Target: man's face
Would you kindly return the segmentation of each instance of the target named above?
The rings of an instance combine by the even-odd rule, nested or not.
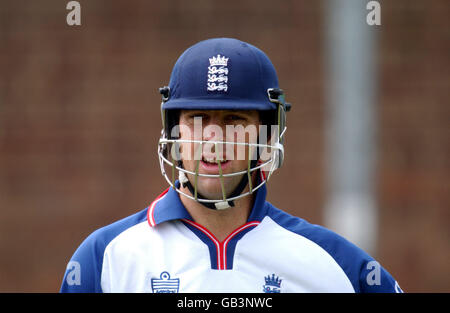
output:
[[[180,114],[180,140],[191,140],[206,141],[202,144],[198,143],[181,143],[180,148],[182,161],[184,169],[201,174],[227,174],[247,170],[249,159],[253,153],[248,146],[232,144],[233,143],[256,143],[258,136],[258,128],[260,124],[260,119],[258,111],[200,110],[183,110]],[[223,198],[221,179],[216,177],[197,177],[197,191],[208,199],[219,199]],[[230,195],[238,185],[243,175],[222,178],[226,196]],[[194,187],[195,181],[195,176],[188,174],[189,180]],[[227,144],[218,144],[214,142],[227,142]]]

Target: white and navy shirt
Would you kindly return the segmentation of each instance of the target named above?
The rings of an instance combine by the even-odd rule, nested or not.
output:
[[[265,200],[266,190],[264,185],[257,191],[253,207],[247,222],[221,241],[204,227],[193,220],[181,202],[178,193],[172,188],[167,189],[147,209],[93,232],[79,247],[68,264],[60,292],[151,292],[155,293],[186,292],[374,292],[402,292],[393,277],[371,257],[359,248],[338,235],[320,226],[313,225],[300,218],[292,216],[276,208]]]

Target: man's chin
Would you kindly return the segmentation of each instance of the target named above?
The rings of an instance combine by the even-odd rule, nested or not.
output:
[[[219,200],[223,199],[223,193],[221,181],[219,178],[205,177],[198,177],[197,186],[197,193],[203,197],[207,199],[215,200]],[[223,180],[223,184],[225,189],[225,193],[228,198],[235,190],[238,186],[242,178],[241,176],[238,177],[225,177]],[[195,187],[194,183],[195,181],[195,177],[188,175],[188,178],[191,183],[193,189]]]
[[[223,195],[222,190],[220,186],[217,188],[212,188],[212,186],[208,186],[207,188],[203,188],[200,186],[199,185],[198,193],[202,195],[204,197],[208,199],[215,200],[223,199]]]
[[[223,199],[223,195],[222,188],[220,182],[215,181],[212,181],[208,182],[203,182],[198,184],[198,188],[197,191],[201,196],[207,198],[205,199],[218,200]],[[228,198],[229,196],[234,190],[235,189],[226,188],[230,186],[229,185],[225,183],[225,194],[226,194]]]

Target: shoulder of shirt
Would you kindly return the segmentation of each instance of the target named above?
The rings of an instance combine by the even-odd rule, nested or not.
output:
[[[147,208],[136,213],[126,217],[106,226],[100,228],[96,230],[88,236],[82,244],[95,245],[99,249],[103,250],[111,241],[123,232],[130,228],[147,220]]]
[[[361,281],[364,281],[368,265],[375,260],[363,250],[336,233],[322,226],[318,225],[312,224],[301,218],[289,214],[275,207],[269,203],[268,216],[281,227],[298,235],[304,237],[318,245],[328,253],[344,271],[351,282],[356,292],[364,292],[365,286],[361,286]],[[390,276],[383,268],[383,274]]]
[[[101,275],[104,253],[108,244],[123,232],[132,227],[146,221],[147,215],[147,209],[143,210],[104,227],[98,229],[89,235],[76,250],[69,263],[65,273],[60,291],[63,292],[102,292],[101,283]],[[80,273],[80,281],[77,283],[69,283],[71,272],[71,266],[76,263]]]

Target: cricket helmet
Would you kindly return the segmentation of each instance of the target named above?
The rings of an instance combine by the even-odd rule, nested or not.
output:
[[[213,209],[224,209],[234,205],[233,201],[251,194],[267,182],[274,171],[282,166],[284,155],[284,136],[286,129],[286,112],[290,110],[290,104],[286,103],[283,91],[279,88],[277,75],[274,67],[267,55],[253,45],[231,38],[214,38],[197,43],[186,50],[179,58],[173,68],[169,85],[159,89],[162,96],[161,113],[163,127],[158,147],[158,152],[162,174],[170,185],[181,194]],[[233,143],[221,141],[214,142],[201,140],[181,140],[173,132],[179,122],[179,110],[259,110],[262,124],[274,129],[268,134],[269,141],[261,143]],[[247,145],[254,156],[244,171],[222,174],[219,160],[219,174],[202,174],[197,171],[189,171],[184,168],[178,152],[179,145],[187,141],[201,146],[208,143],[218,145],[226,144]],[[210,199],[201,196],[197,189],[197,177],[216,177],[222,181],[222,198]],[[224,190],[223,179],[229,176],[242,176],[241,184],[228,196]],[[175,184],[176,178],[189,189],[191,194],[182,191]],[[253,185],[251,175],[256,171],[260,173],[257,183]],[[266,159],[261,159],[261,149],[271,150]],[[196,181],[189,181],[188,174]],[[249,192],[243,192],[248,184]]]

